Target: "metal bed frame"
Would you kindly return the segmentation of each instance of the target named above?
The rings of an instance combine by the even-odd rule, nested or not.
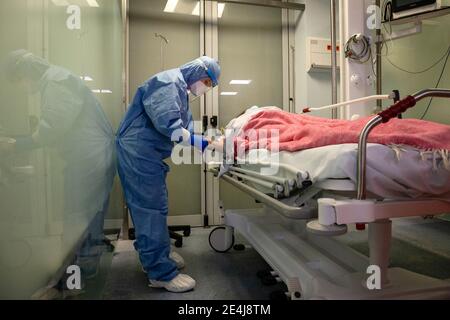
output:
[[[221,178],[263,204],[263,209],[237,210],[227,210],[224,214],[226,226],[214,229],[210,235],[210,244],[217,252],[227,252],[233,245],[233,234],[235,229],[242,234],[270,265],[277,280],[286,284],[288,288],[288,296],[292,299],[344,299],[425,298],[450,298],[450,282],[431,278],[398,268],[389,268],[389,256],[392,234],[392,218],[436,215],[450,212],[450,201],[440,200],[381,200],[368,199],[366,186],[367,140],[371,131],[377,126],[388,121],[415,106],[417,102],[427,97],[450,98],[450,89],[426,89],[399,101],[386,110],[381,112],[370,120],[361,132],[358,145],[356,199],[343,199],[339,196],[333,197],[333,191],[325,191],[310,183],[308,175],[289,167],[296,179],[262,176],[252,171],[232,166],[229,172]],[[368,225],[370,258],[366,258],[333,237],[344,234],[352,224]],[[378,272],[379,282],[375,290],[369,289],[370,271],[374,266]],[[270,195],[248,184],[258,185],[265,190],[270,190]],[[279,198],[291,199],[297,197],[295,205]],[[322,192],[331,192],[331,198],[322,198]],[[316,207],[307,203],[313,199],[317,201]]]

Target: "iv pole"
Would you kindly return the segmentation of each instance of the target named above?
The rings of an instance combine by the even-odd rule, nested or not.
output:
[[[164,42],[165,42],[167,46],[169,44],[169,40],[163,35],[161,34],[155,33],[155,37],[161,39],[160,46],[160,51],[161,67],[161,71],[163,71],[165,70],[164,55]]]

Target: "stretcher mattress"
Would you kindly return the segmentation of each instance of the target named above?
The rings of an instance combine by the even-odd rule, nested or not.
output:
[[[447,152],[424,152],[411,147],[403,146],[387,146],[376,144],[369,144],[367,150],[367,190],[383,198],[394,199],[429,198],[450,199],[450,169],[448,156]],[[311,180],[316,183],[331,179],[349,179],[356,183],[357,144],[343,144],[305,150],[297,152],[281,152],[277,154],[271,154],[266,150],[252,150],[247,153],[247,159],[237,159],[246,163],[242,167],[253,170],[259,170],[265,166],[249,164],[249,158],[262,163],[271,163],[272,170],[276,167],[276,163],[293,167],[300,171],[307,172]],[[281,169],[276,175],[286,176],[293,174]]]
[[[396,199],[429,198],[450,199],[450,164],[448,151],[424,151],[408,146],[368,144],[367,151],[367,191],[384,198]],[[282,151],[276,154],[270,154],[266,149],[254,149],[246,153],[246,159],[237,159],[247,164],[241,166],[254,170],[260,170],[261,166],[248,164],[251,159],[256,159],[261,162],[271,163],[272,168],[276,162],[295,168],[299,171],[307,173],[312,181],[316,183],[322,182],[332,179],[347,179],[356,183],[357,144],[339,144],[293,152]],[[280,110],[276,107],[255,107],[248,108],[245,113],[233,120],[227,125],[227,129],[232,131],[231,136],[237,136],[252,117],[265,110]],[[286,177],[293,173],[285,170],[278,170],[277,176]],[[222,167],[222,172],[226,172],[226,168]]]

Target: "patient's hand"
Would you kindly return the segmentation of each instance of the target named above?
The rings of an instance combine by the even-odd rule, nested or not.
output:
[[[223,150],[224,144],[224,138],[223,136],[221,137],[215,137],[214,140],[210,139],[210,146],[212,147],[217,151],[221,152]]]

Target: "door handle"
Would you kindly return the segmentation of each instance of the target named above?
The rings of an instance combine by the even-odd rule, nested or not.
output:
[[[212,116],[210,120],[211,127],[212,126],[215,130],[218,126],[218,116]]]

